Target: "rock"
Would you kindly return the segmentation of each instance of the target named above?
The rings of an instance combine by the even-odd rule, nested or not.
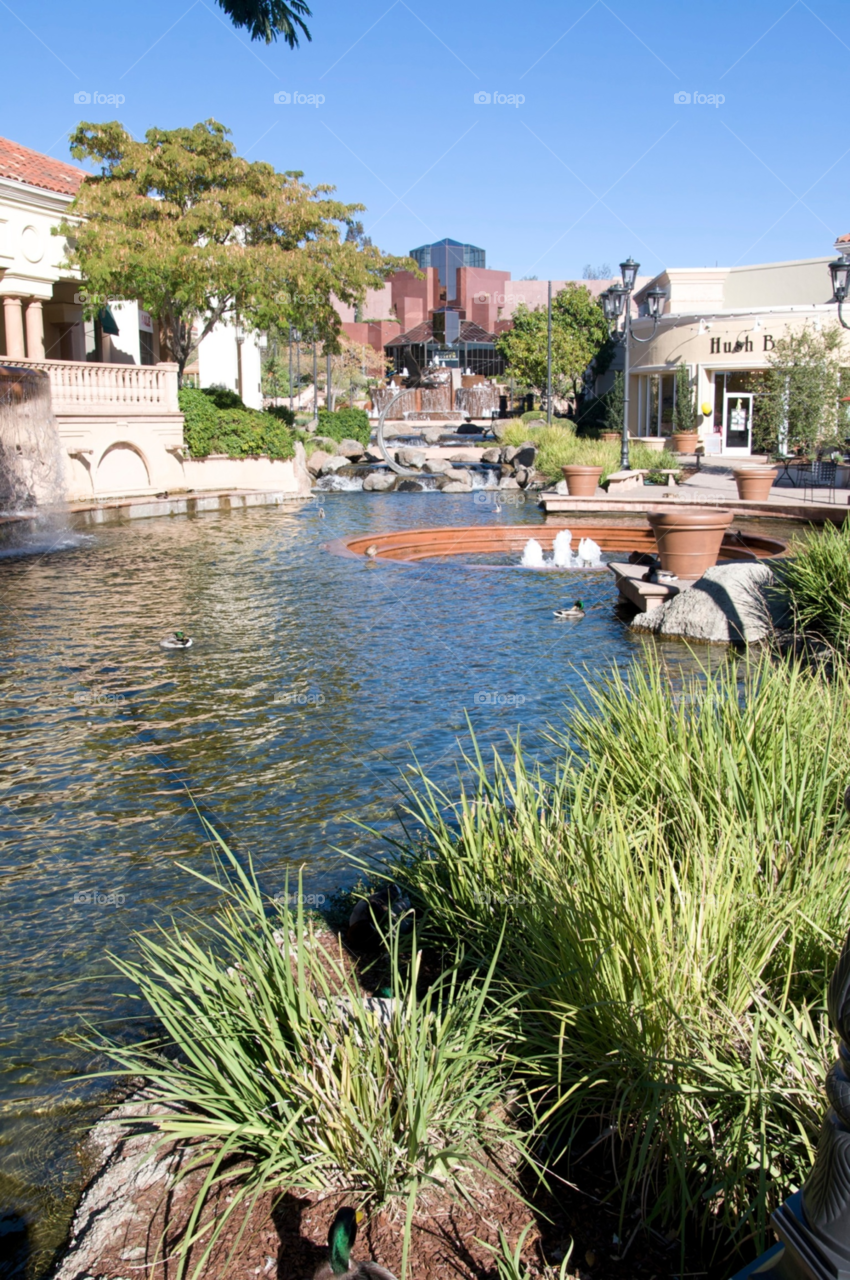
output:
[[[527,468],[533,467],[537,454],[537,448],[533,443],[527,441],[517,447],[512,458],[510,460],[514,466],[521,466]]]
[[[401,466],[418,469],[422,468],[426,461],[426,455],[420,450],[410,447],[404,447],[396,450],[396,460]]]
[[[370,447],[365,450],[363,460],[365,463],[374,464],[378,463],[385,464],[386,460],[377,448],[378,447]]]
[[[337,441],[331,437],[327,437],[320,435],[315,435],[311,442],[317,449],[325,450],[330,456],[335,453],[337,445]]]
[[[497,441],[502,441],[508,429],[511,424],[507,421],[500,421],[494,420],[490,429]]]
[[[455,435],[480,435],[486,429],[473,423],[463,423],[455,428]]]
[[[426,443],[430,446],[438,445],[444,433],[443,429],[439,427],[427,427],[422,430],[421,434]]]
[[[326,475],[333,474],[351,465],[349,459],[344,456],[334,456],[326,459],[321,468],[321,475]]]
[[[359,460],[363,458],[364,454],[364,447],[358,441],[348,438],[342,440],[337,444],[335,452],[339,456],[343,456],[351,460]]]
[[[472,486],[472,476],[470,472],[464,468],[454,467],[449,467],[444,474],[446,479],[451,482],[466,483]]]
[[[538,428],[548,426],[545,417],[541,417],[530,420],[524,424],[529,428]]]
[[[568,487],[565,479],[561,479],[556,484],[554,488],[555,493],[561,496],[568,496]]]
[[[503,490],[518,490],[520,486],[517,480],[514,476],[505,476],[503,475],[499,483],[498,489]]]
[[[395,474],[389,471],[374,471],[365,477],[363,483],[363,490],[367,492],[387,492],[395,488],[396,482],[396,478]]]
[[[502,477],[515,475],[515,468],[509,463],[502,462],[500,465],[500,474]]]
[[[413,479],[406,478],[399,480],[396,489],[397,492],[420,492],[424,491],[424,485],[418,481]]]
[[[312,486],[312,476],[308,468],[306,452],[301,441],[296,441],[294,448],[293,468],[298,486],[298,492],[306,496],[310,494]]]
[[[442,475],[451,471],[451,465],[446,459],[427,459],[423,465],[423,469],[427,474],[438,475]]]
[[[531,473],[524,467],[517,467],[515,473],[515,478],[520,488],[525,488],[529,482]]]
[[[456,481],[447,480],[440,485],[441,492],[446,493],[469,493],[473,490],[471,483],[467,483]]]
[[[307,466],[309,471],[316,475],[320,474],[324,465],[329,459],[332,456],[320,448],[311,453],[307,461]]]
[[[766,562],[741,562],[713,566],[691,587],[685,589],[665,604],[647,613],[637,615],[631,625],[634,630],[665,636],[698,640],[711,643],[751,643],[764,640],[785,623],[784,610],[768,590],[775,578]]]
[[[481,458],[483,462],[498,464],[501,460],[502,452],[500,448],[489,448],[482,451]]]

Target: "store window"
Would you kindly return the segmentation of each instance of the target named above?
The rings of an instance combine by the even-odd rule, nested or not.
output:
[[[672,434],[676,391],[676,380],[674,374],[651,374],[638,377],[638,436],[668,436]]]

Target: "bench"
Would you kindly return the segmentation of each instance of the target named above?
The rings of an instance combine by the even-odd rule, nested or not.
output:
[[[672,478],[679,472],[681,468],[664,468],[660,468],[625,470],[613,473],[609,476],[607,481],[609,494],[626,491],[643,485],[644,479],[651,472],[659,472],[667,476],[667,487],[675,487],[676,481]]]

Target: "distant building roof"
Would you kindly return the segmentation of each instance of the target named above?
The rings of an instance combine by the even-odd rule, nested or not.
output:
[[[835,243],[838,244],[846,244],[850,243],[850,234],[846,234],[838,237]]]
[[[10,140],[0,137],[0,177],[19,181],[26,184],[67,195],[75,195],[87,175],[84,170],[22,146]]]
[[[433,327],[430,321],[425,321],[403,334],[398,335],[391,339],[385,346],[397,346],[417,344],[434,341]],[[461,321],[459,343],[494,343],[496,335],[488,332],[473,321]]]

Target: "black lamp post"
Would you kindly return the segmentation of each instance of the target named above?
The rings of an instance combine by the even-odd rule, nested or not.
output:
[[[601,295],[603,312],[611,330],[612,337],[624,344],[624,408],[621,451],[621,469],[629,470],[629,348],[631,339],[644,344],[654,338],[667,294],[665,290],[657,287],[648,291],[645,296],[648,315],[654,320],[652,333],[646,338],[635,338],[632,331],[631,297],[639,270],[639,264],[631,258],[620,264],[622,284],[616,283]],[[621,315],[625,317],[622,331],[618,328]]]
[[[838,314],[840,322],[845,329],[850,329],[849,325],[843,319],[842,307],[850,292],[850,254],[845,254],[828,264],[831,277],[833,290],[833,299],[838,305]]]

